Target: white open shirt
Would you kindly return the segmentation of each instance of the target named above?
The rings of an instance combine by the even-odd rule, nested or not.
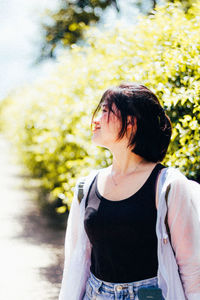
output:
[[[177,168],[169,167],[161,170],[157,184],[156,195],[158,203],[156,230],[158,241],[158,247],[157,251],[158,255],[158,284],[161,289],[165,300],[200,300],[200,184],[194,181],[187,179]],[[85,231],[84,226],[85,202],[89,187],[94,177],[100,170],[93,170],[86,178],[84,186],[84,196],[80,204],[78,200],[78,183],[84,178],[80,178],[76,185],[73,199],[67,223],[67,227],[65,239],[65,258],[62,282],[61,288],[59,296],[59,300],[82,300],[85,292],[86,283],[89,276],[91,261],[91,244]],[[165,197],[168,188],[168,223],[170,230],[173,251],[170,243],[166,229],[165,222],[165,218],[167,211],[167,207]]]

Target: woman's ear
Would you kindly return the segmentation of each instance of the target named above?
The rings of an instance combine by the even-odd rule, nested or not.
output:
[[[137,121],[136,117],[134,117],[128,116],[127,119],[127,130],[126,135],[129,139],[132,135],[132,138],[135,134],[137,130]]]
[[[137,127],[137,121],[136,117],[134,117],[128,116],[127,119],[127,129],[132,129],[130,130],[136,131]]]

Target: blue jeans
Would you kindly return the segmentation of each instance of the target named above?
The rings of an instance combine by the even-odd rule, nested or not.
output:
[[[94,276],[95,275],[91,272],[90,271],[90,275],[86,283],[86,290],[84,295],[83,300],[138,300],[138,290],[141,288],[145,288],[149,287],[154,288],[158,288],[158,284],[157,277],[150,278],[143,280],[126,283],[113,283],[100,280]]]

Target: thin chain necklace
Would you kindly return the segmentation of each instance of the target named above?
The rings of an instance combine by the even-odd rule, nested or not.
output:
[[[142,162],[143,160],[144,162],[144,158],[138,163],[137,164],[133,171],[131,171],[131,173],[129,175],[134,173],[139,166]],[[111,178],[115,186],[116,186],[120,183],[116,183],[116,182],[113,177],[112,172],[111,174]]]

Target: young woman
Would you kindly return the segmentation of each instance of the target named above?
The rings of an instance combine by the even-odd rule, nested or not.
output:
[[[170,120],[163,109],[154,93],[144,86],[130,83],[124,83],[116,87],[109,88],[103,95],[92,118],[93,130],[92,140],[96,145],[104,147],[110,150],[113,156],[113,161],[111,166],[92,172],[86,179],[84,190],[84,197],[79,205],[78,200],[78,184],[77,184],[68,221],[65,245],[65,262],[62,285],[59,300],[101,300],[105,299],[120,300],[156,299],[179,300],[189,299],[194,300],[200,299],[200,223],[194,204],[198,194],[199,198],[199,187],[194,181],[191,188],[187,178],[177,170],[171,168],[167,168],[161,163],[165,156],[170,141],[172,129]],[[162,199],[166,193],[171,204],[169,210]],[[164,170],[167,175],[160,180],[159,176]],[[166,228],[163,221],[164,212],[167,217]],[[158,197],[158,177],[161,190]]]

